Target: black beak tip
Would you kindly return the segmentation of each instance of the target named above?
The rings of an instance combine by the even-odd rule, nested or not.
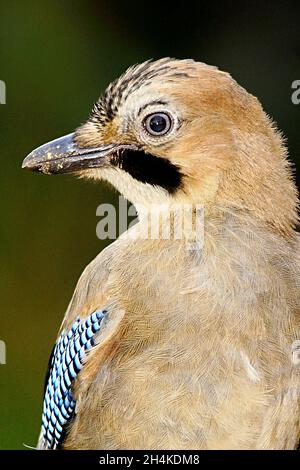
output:
[[[22,169],[28,170],[36,172],[42,172],[40,173],[46,172],[46,161],[43,165],[42,162],[39,163],[35,156],[34,152],[32,152],[23,160],[22,165]]]
[[[32,169],[32,164],[30,160],[32,159],[28,158],[31,156],[29,155],[23,160],[22,165],[22,169],[28,169],[28,170]]]
[[[59,172],[61,165],[64,159],[68,160],[68,157],[72,155],[74,147],[73,139],[74,135],[73,133],[65,136],[42,145],[34,150],[23,160],[22,165],[22,169],[48,174]]]

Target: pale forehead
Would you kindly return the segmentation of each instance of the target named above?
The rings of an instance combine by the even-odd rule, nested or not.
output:
[[[142,87],[129,95],[126,100],[121,103],[117,111],[122,115],[124,112],[130,115],[142,114],[149,106],[153,105],[158,109],[163,108],[172,104],[171,96],[165,86],[159,82],[153,81],[152,83]]]
[[[113,119],[121,108],[126,104],[130,107],[138,106],[143,102],[147,103],[151,97],[159,99],[163,97],[163,89],[167,85],[171,86],[198,75],[200,70],[207,70],[216,71],[216,68],[189,59],[183,60],[177,60],[166,58],[153,62],[149,61],[131,67],[122,75],[118,79],[111,83],[102,96],[97,102],[92,113],[91,119],[99,122],[104,125]]]

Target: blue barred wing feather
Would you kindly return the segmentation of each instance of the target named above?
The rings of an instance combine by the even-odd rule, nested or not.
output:
[[[43,448],[48,449],[58,449],[62,446],[68,427],[74,416],[75,412],[76,402],[72,393],[72,387],[75,380],[83,366],[88,352],[95,346],[95,336],[100,329],[107,313],[104,309],[103,311],[94,311],[89,317],[82,320],[79,316],[69,330],[62,332],[57,341],[50,359],[49,364],[48,379],[45,387],[45,391],[43,407],[41,435]]]

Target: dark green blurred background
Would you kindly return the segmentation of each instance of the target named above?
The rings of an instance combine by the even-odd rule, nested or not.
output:
[[[181,2],[180,6],[169,2],[73,1],[46,0],[42,1],[0,1],[0,79],[7,83],[7,105],[0,105],[1,221],[0,245],[1,257],[0,271],[1,277],[0,291],[1,307],[0,338],[7,343],[7,364],[0,367],[0,449],[22,449],[24,444],[34,445],[39,433],[43,383],[48,357],[61,320],[77,279],[85,266],[105,245],[96,238],[96,207],[102,202],[116,201],[117,195],[101,185],[68,177],[49,177],[22,171],[20,163],[29,151],[40,144],[71,131],[87,118],[92,104],[107,84],[129,65],[146,59],[164,56],[189,57],[215,65],[228,71],[245,87],[260,98],[267,112],[274,117],[287,138],[291,156],[296,163],[300,155],[300,107],[291,103],[291,83],[300,77],[300,11],[290,2],[255,1],[243,2]]]

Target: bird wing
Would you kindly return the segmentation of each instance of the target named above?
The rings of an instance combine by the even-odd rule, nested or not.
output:
[[[103,304],[107,301],[105,289],[109,275],[108,263],[111,246],[99,255],[85,270],[80,278],[62,324],[60,332],[50,357],[48,370],[46,378],[42,417],[42,424],[38,447],[44,449],[59,449],[63,444],[69,429],[76,414],[78,404],[74,394],[74,389],[80,377],[80,373],[87,363],[92,363],[90,376],[105,362],[106,353],[111,350],[111,346],[115,337],[125,311],[116,307],[106,309]],[[84,391],[84,387],[80,387],[80,395]],[[92,360],[93,355],[96,360]]]

